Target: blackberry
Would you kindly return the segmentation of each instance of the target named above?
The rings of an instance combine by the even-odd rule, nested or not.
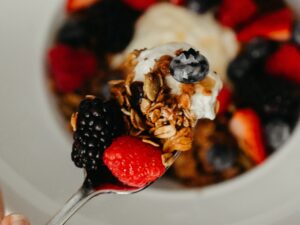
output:
[[[173,58],[170,64],[170,69],[171,73],[175,80],[182,83],[192,83],[203,80],[206,76],[208,73],[209,69],[209,65],[207,59],[197,51],[193,50],[195,49],[190,48],[189,50],[185,51],[184,51],[179,55]]]
[[[82,21],[77,19],[72,19],[68,21],[59,29],[57,37],[57,42],[69,45],[73,47],[77,47],[88,46],[89,40],[89,36],[85,27]]]
[[[296,21],[293,26],[292,37],[292,41],[297,44],[298,47],[300,47],[300,22]]]
[[[248,81],[241,85],[236,85],[234,98],[236,103],[238,107],[249,107],[253,108],[257,112],[258,112],[263,122],[275,118],[281,119],[287,122],[292,130],[296,123],[299,117],[300,107],[300,91],[299,86],[279,77],[273,77],[266,75],[262,75],[262,76],[246,80]]]
[[[77,167],[84,168],[89,171],[97,170],[102,164],[102,155],[105,149],[111,144],[113,139],[121,134],[123,130],[122,116],[116,102],[112,101],[103,102],[98,98],[90,99],[92,98],[87,98],[80,103],[77,117],[76,126],[76,130],[73,137],[74,140],[72,152],[72,159]]]
[[[245,47],[243,51],[229,64],[228,69],[228,76],[235,84],[239,84],[244,82],[247,83],[247,79],[252,76],[256,76],[260,74],[264,69],[264,65],[267,58],[272,52],[276,49],[277,45],[275,42],[261,38],[255,38],[248,43]]]
[[[106,53],[113,52],[119,52],[123,50],[128,44],[131,40],[134,32],[134,24],[136,20],[141,13],[131,8],[122,1],[118,0],[102,0],[82,12],[83,14],[83,21],[88,32],[90,37],[91,43],[91,47],[97,55],[102,56]]]

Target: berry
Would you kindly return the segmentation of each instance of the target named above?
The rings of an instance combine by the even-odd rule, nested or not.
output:
[[[186,7],[190,9],[195,12],[201,13],[205,13],[206,12],[215,6],[221,1],[219,0],[186,0]]]
[[[300,50],[296,45],[292,44],[284,44],[272,55],[270,57],[267,61],[266,66],[266,70],[269,74],[278,76],[282,76],[295,82],[299,84],[300,84]]]
[[[213,166],[216,171],[222,171],[232,167],[236,162],[237,161],[238,151],[236,148],[233,148],[229,146],[221,145],[217,144],[213,146],[212,147],[207,153],[207,162]]]
[[[231,0],[223,0],[220,6],[218,14],[218,19],[222,25],[230,27],[235,27],[242,24],[246,22],[254,16],[257,12],[257,6],[254,0],[241,0],[237,1]]]
[[[275,150],[282,146],[282,144],[284,144],[289,137],[291,133],[291,131],[290,127],[288,123],[282,120],[276,119],[272,119],[272,120],[268,122],[265,126],[265,130],[266,144],[273,150]]]
[[[58,32],[57,38],[57,42],[72,46],[73,47],[80,47],[85,46],[87,45],[89,41],[89,37],[82,21],[73,19],[68,21],[62,26]]]
[[[292,41],[297,44],[298,47],[300,47],[300,24],[299,22],[295,22],[293,27],[292,36]]]
[[[235,94],[234,99],[238,107],[249,107],[253,108],[257,112],[258,112],[263,121],[269,120],[269,118],[278,118],[288,122],[291,127],[294,127],[299,115],[300,107],[300,91],[299,86],[292,83],[285,79],[278,77],[273,77],[262,74],[262,75],[258,77],[254,77],[247,79],[247,81],[239,85],[235,86]]]
[[[50,71],[53,78],[56,89],[60,92],[64,93],[71,92],[77,89],[82,86],[82,84],[96,74],[97,64],[95,56],[90,52],[86,50],[80,49],[73,49],[70,47],[62,44],[58,44],[50,49],[48,53],[48,62]]]
[[[161,153],[160,149],[149,144],[145,143],[138,139],[130,136],[122,136],[115,139],[111,145],[105,150],[103,158],[105,165],[109,168],[113,175],[117,178],[123,183],[130,186],[137,187],[143,187],[148,184],[154,181],[163,175],[165,171],[165,167],[162,163],[161,157]]]
[[[89,7],[97,2],[99,0],[67,0],[66,5],[65,7],[67,12],[71,13],[76,12]]]
[[[255,38],[248,43],[245,47],[243,51],[229,64],[228,69],[228,77],[234,82],[239,84],[244,81],[247,81],[248,77],[260,74],[259,71],[263,71],[265,62],[268,56],[276,50],[277,44],[272,41],[260,38]]]
[[[187,0],[170,0],[171,3],[177,5],[181,5],[179,6],[185,5],[186,1]]]
[[[178,81],[182,83],[192,83],[197,82],[203,80],[206,76],[209,70],[209,65],[207,59],[197,51],[193,50],[195,49],[190,48],[188,51],[184,51],[179,55],[173,58],[170,64],[170,70],[173,77]]]
[[[123,130],[122,116],[117,103],[110,101],[104,103],[98,98],[86,98],[80,103],[79,108],[77,115],[77,119],[74,134],[74,140],[72,152],[72,159],[77,167],[84,168],[88,171],[97,170],[101,165],[103,161],[101,161],[104,150],[111,144],[113,139],[121,134]]]
[[[263,140],[262,128],[260,120],[257,114],[253,110],[248,108],[249,109],[241,109],[236,111],[231,119],[229,123],[229,127],[232,134],[236,137],[241,148],[255,163],[259,164],[265,160],[266,156],[266,151],[265,146]]]
[[[231,102],[232,96],[232,92],[228,87],[224,85],[219,94],[217,98],[218,102],[219,100],[220,105],[219,109],[218,114],[223,114],[221,113],[227,112],[229,106]]]
[[[136,20],[141,13],[131,8],[127,5],[121,1],[117,0],[102,0],[83,12],[84,16],[83,21],[88,32],[91,41],[90,45],[97,55],[102,56],[106,53],[111,52],[119,52],[123,50],[128,44],[130,42],[134,32],[134,25]]]
[[[237,39],[241,42],[247,42],[255,37],[262,37],[274,40],[281,41],[285,41],[290,39],[293,21],[293,16],[292,12],[289,8],[285,8],[274,12],[267,13],[255,20],[247,26],[237,33]]]
[[[134,9],[139,10],[145,10],[152,5],[158,2],[158,0],[122,0],[123,2],[127,4]]]

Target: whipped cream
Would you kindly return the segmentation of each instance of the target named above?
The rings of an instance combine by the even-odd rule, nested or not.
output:
[[[215,111],[216,99],[219,92],[222,87],[222,83],[220,78],[215,72],[209,71],[209,72],[203,81],[206,79],[211,79],[213,84],[209,91],[210,93],[209,95],[203,93],[203,86],[201,86],[200,82],[194,85],[195,93],[191,97],[191,107],[190,109],[197,119],[203,118],[214,119],[215,117]],[[156,63],[162,56],[167,55],[174,57],[176,56],[176,51],[181,50],[186,51],[191,48],[195,48],[188,44],[184,43],[169,43],[149,49],[143,50],[137,58],[137,63],[134,70],[134,76],[133,81],[139,81],[144,82],[145,76],[147,74],[152,70]],[[171,88],[171,94],[178,95],[182,95],[182,87],[186,84],[181,83],[174,79],[172,75],[168,73],[165,77],[166,84]]]
[[[149,48],[171,42],[183,42],[188,43],[196,48],[207,58],[210,63],[210,68],[221,76],[225,80],[228,63],[236,56],[239,46],[234,33],[231,29],[222,27],[215,19],[211,13],[203,14],[197,14],[183,7],[168,3],[158,3],[148,9],[136,23],[135,32],[132,42],[128,46],[123,53],[117,55],[112,59],[112,67],[118,67],[132,50],[136,49]]]

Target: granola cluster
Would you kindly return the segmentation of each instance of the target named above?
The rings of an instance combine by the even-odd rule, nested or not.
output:
[[[191,97],[195,92],[195,84],[181,84],[181,95],[172,94],[170,88],[166,83],[166,76],[171,74],[169,67],[172,57],[168,55],[164,55],[159,58],[149,73],[145,74],[144,82],[138,81],[134,81],[134,69],[137,63],[137,58],[143,50],[137,50],[129,54],[123,65],[123,69],[126,74],[126,80],[115,80],[110,82],[112,94],[120,105],[126,122],[129,134],[137,137],[141,139],[145,142],[157,146],[161,146],[164,153],[163,157],[168,158],[175,151],[186,151],[191,149],[192,145],[192,129],[195,125],[197,120],[196,116],[191,111]],[[214,84],[212,79],[208,77],[200,82],[203,94],[210,95],[210,89]],[[178,51],[175,55],[179,55],[182,51]]]

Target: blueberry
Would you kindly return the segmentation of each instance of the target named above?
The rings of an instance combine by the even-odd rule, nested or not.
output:
[[[57,41],[60,43],[66,44],[75,47],[85,46],[88,45],[89,37],[86,30],[84,25],[81,21],[73,19],[68,21],[59,29],[57,37]]]
[[[300,24],[299,22],[295,22],[294,26],[293,27],[292,37],[292,41],[298,45],[300,48]]]
[[[187,8],[188,8],[195,12],[202,13],[206,12],[212,8],[213,7],[217,5],[220,1],[221,0],[187,0],[186,4]]]
[[[207,155],[207,161],[214,167],[216,171],[222,171],[231,167],[234,165],[237,159],[238,154],[238,150],[235,148],[234,147],[217,144],[213,146],[212,147],[208,152]]]
[[[285,121],[278,119],[273,119],[266,124],[264,129],[265,133],[266,141],[268,146],[275,150],[282,146],[289,137],[291,133],[291,130],[289,125]]]
[[[261,38],[255,38],[248,43],[245,47],[243,51],[230,63],[227,70],[228,76],[234,83],[238,84],[242,81],[252,76],[256,76],[261,74],[264,70],[264,65],[267,58],[272,52],[276,49],[277,45],[275,42]]]
[[[184,51],[179,55],[173,58],[170,64],[170,70],[173,77],[178,81],[182,83],[192,83],[203,80],[206,76],[208,73],[209,69],[209,65],[207,59],[197,51],[193,50],[195,49],[190,48],[188,51]]]

